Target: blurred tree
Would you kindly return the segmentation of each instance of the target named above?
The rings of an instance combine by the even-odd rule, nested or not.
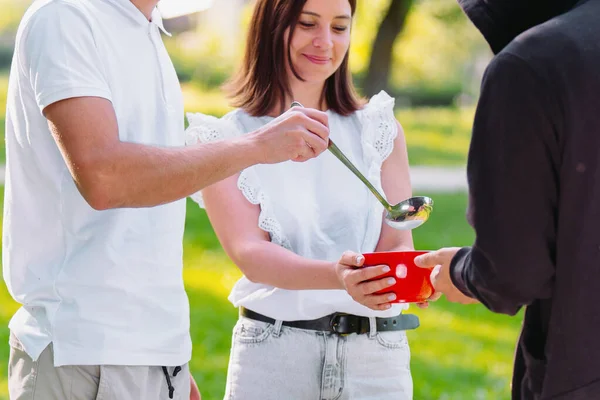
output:
[[[380,25],[374,42],[367,73],[363,85],[364,95],[371,96],[382,90],[388,89],[388,85],[390,74],[390,70],[392,63],[394,43],[396,39],[402,31],[405,25],[408,14],[415,0],[391,0],[389,7]]]

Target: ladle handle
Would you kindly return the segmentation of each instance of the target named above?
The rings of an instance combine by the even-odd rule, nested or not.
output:
[[[328,150],[337,158],[349,169],[366,185],[373,194],[388,211],[391,211],[391,206],[386,200],[370,182],[353,164],[343,153],[331,139],[329,139]]]
[[[392,208],[386,200],[368,180],[363,175],[343,153],[331,139],[329,139],[328,150],[337,158],[360,179],[369,189],[373,194],[380,202],[384,207],[387,210],[391,212]],[[297,106],[300,107],[304,107],[300,102],[295,101],[291,103],[291,107]]]

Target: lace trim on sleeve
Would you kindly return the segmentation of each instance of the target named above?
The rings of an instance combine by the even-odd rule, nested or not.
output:
[[[234,137],[238,135],[238,130],[234,123],[226,116],[220,119],[213,116],[207,115],[200,113],[186,113],[189,125],[185,133],[186,145],[193,145],[201,143],[208,143]],[[189,196],[195,202],[202,208],[204,208],[204,202],[202,197],[201,190]]]
[[[397,124],[394,112],[394,108],[395,100],[382,90],[380,93],[372,97],[369,103],[362,112],[363,136],[363,144],[371,149],[372,161],[378,163],[379,167],[391,153],[393,149],[395,140],[398,134]]]
[[[281,246],[291,251],[291,244],[285,235],[279,222],[276,218],[272,210],[268,196],[262,191],[255,173],[252,166],[244,170],[240,175],[237,185],[239,189],[250,203],[260,206],[260,211],[258,227],[270,234],[271,242]]]
[[[383,91],[371,98],[370,102],[364,108],[358,112],[359,119],[362,125],[362,142],[364,159],[367,166],[366,174],[370,182],[385,196],[382,185],[381,172],[382,165],[385,160],[392,152],[395,140],[398,134],[397,123],[393,112],[395,100]],[[364,243],[367,248],[371,248],[379,239],[384,208],[379,202],[372,198],[369,222],[366,229]]]
[[[188,113],[187,117],[189,124],[185,134],[186,140],[186,145],[191,145],[201,143],[206,143],[220,140],[236,136],[237,134],[237,129],[234,123],[228,119],[226,116],[220,119],[213,116],[197,113]]]
[[[372,97],[370,101],[359,114],[362,125],[362,137],[363,153],[368,166],[366,175],[372,184],[381,192],[383,192],[381,181],[381,171],[382,165],[385,160],[391,153],[393,149],[395,139],[398,133],[396,120],[393,111],[395,100],[383,91]]]

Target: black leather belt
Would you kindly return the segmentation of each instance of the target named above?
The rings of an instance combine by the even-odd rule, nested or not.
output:
[[[302,329],[330,332],[345,335],[354,333],[363,334],[370,332],[370,325],[369,318],[353,315],[341,313],[336,313],[314,320],[283,321],[281,325]],[[377,332],[388,331],[397,331],[415,329],[420,325],[418,316],[410,314],[401,314],[395,317],[385,318],[376,318]],[[277,321],[276,320],[240,306],[240,315],[246,318],[273,324]]]

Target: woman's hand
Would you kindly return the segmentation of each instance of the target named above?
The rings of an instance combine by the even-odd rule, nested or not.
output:
[[[392,286],[396,283],[395,279],[390,277],[376,279],[377,277],[390,271],[390,267],[385,265],[362,267],[364,260],[363,255],[348,251],[346,251],[335,265],[336,273],[341,285],[350,295],[354,300],[361,304],[374,310],[385,310],[391,307],[390,301],[395,300],[396,295],[392,293],[380,294],[374,293]]]

